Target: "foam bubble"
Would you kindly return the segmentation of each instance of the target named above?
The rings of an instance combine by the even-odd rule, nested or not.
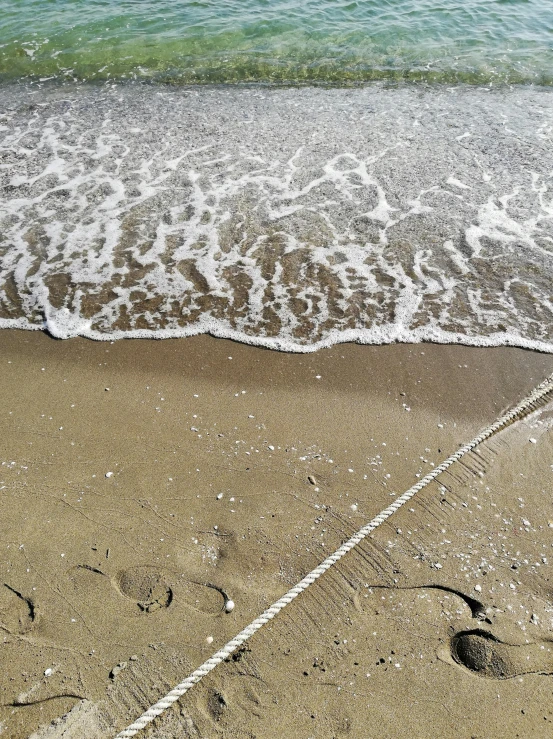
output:
[[[79,336],[86,336],[91,327],[91,322],[76,314],[71,313],[68,309],[64,308],[57,310],[49,305],[45,312],[44,328],[54,337],[60,339],[64,339],[73,338]]]

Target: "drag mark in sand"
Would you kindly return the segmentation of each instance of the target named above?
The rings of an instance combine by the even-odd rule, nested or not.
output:
[[[461,599],[470,609],[472,618],[480,620],[486,620],[484,604],[477,600],[456,589],[442,585],[434,584],[427,584],[416,586],[401,586],[369,585],[371,590],[379,589],[388,590],[424,590],[429,589],[442,591],[453,594]]]
[[[159,701],[142,714],[135,722],[118,734],[115,739],[128,739],[134,736],[181,697],[192,687],[222,662],[235,652],[263,626],[273,619],[277,614],[324,574],[329,569],[432,481],[471,451],[498,432],[536,409],[553,390],[553,375],[550,375],[514,408],[502,416],[435,468],[368,523],[256,619],[247,626],[237,635]],[[464,641],[460,645],[469,647],[467,653],[477,652],[481,642],[473,643]]]
[[[0,597],[0,629],[9,634],[15,633],[20,635],[25,634],[31,630],[35,625],[38,619],[38,610],[36,605],[32,599],[25,596],[7,583],[3,583],[8,592],[2,590],[2,597]],[[4,606],[3,600],[11,601]],[[14,608],[14,597],[17,599]]]

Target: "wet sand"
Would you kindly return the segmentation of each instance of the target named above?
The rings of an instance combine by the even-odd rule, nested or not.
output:
[[[439,345],[337,346],[308,356],[278,353],[205,336],[179,340],[100,343],[79,339],[60,342],[38,332],[0,332],[0,484],[2,572],[0,599],[3,669],[0,678],[0,737],[112,737],[193,670],[399,494],[553,372],[552,356],[513,349],[481,349]],[[142,734],[160,737],[275,737],[342,737],[429,735],[480,737],[551,736],[553,597],[548,574],[553,520],[551,406],[546,404],[533,415],[504,431],[420,494],[259,633],[235,657],[219,667]],[[225,598],[235,601],[233,612],[225,613]]]

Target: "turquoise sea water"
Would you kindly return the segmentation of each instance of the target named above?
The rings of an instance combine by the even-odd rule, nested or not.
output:
[[[181,83],[267,82],[288,84],[323,83],[338,85],[388,78],[435,81],[480,83],[497,82],[553,84],[553,6],[549,0],[175,0],[133,1],[111,0],[0,0],[0,79],[55,77],[83,80],[130,79],[142,78]]]

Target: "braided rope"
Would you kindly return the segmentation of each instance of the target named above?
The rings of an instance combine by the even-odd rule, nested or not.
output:
[[[484,441],[514,421],[532,410],[532,406],[553,390],[553,375],[551,375],[514,408],[502,416],[473,439],[459,449],[393,502],[343,544],[285,594],[192,673],[165,696],[141,715],[138,719],[117,735],[114,739],[128,739],[134,736],[149,723],[168,708],[213,669],[226,659],[252,636],[313,583],[327,570],[331,567],[433,480],[457,461]]]

